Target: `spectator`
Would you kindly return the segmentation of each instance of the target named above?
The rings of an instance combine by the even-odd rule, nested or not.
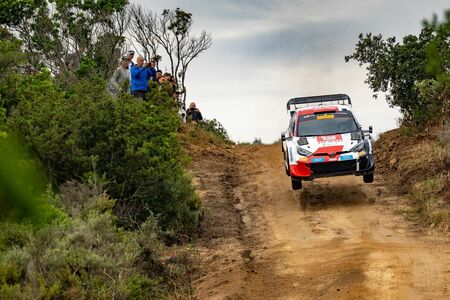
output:
[[[150,68],[151,75],[151,79],[152,81],[156,81],[156,71],[157,73],[156,66],[156,61],[152,60],[148,63],[149,70]]]
[[[147,100],[146,94],[148,91],[149,86],[148,82],[152,75],[153,74],[148,63],[144,65],[144,58],[138,55],[136,64],[131,67],[131,92],[135,97],[139,97],[145,100]]]
[[[178,95],[177,96],[176,90],[177,92],[177,85],[176,80],[174,76],[168,76],[168,80],[167,81],[169,84],[171,89],[170,92],[172,96],[172,97],[176,99]]]
[[[108,91],[114,96],[118,94],[120,92],[126,92],[128,88],[128,84],[130,79],[129,64],[130,60],[127,56],[123,56],[125,57],[122,57],[120,65],[115,71],[110,79],[108,83]]]
[[[131,66],[135,65],[134,64],[132,60],[133,60],[135,52],[133,50],[129,50],[127,53],[127,56],[130,62],[130,64],[129,68],[131,69]]]
[[[158,80],[158,82],[161,86],[162,85],[167,82],[167,77],[163,75],[161,75]]]
[[[155,74],[155,80],[158,84],[161,77],[162,79],[162,72],[161,70],[157,70]]]
[[[170,73],[167,72],[163,74],[163,77],[167,78],[166,79],[166,81],[170,81],[171,77],[172,77]]]
[[[191,102],[188,110],[187,111],[187,117],[193,121],[197,122],[203,120],[202,114],[196,106],[195,102]]]

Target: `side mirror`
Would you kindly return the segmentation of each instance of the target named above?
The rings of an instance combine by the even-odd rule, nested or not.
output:
[[[285,141],[286,139],[286,133],[287,132],[283,131],[281,133],[281,141]]]
[[[371,126],[370,125],[368,130],[362,130],[362,131],[364,135],[368,135],[372,133],[373,131],[373,127]]]

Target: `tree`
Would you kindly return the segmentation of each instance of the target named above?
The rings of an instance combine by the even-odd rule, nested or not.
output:
[[[428,58],[427,63],[427,72],[436,76],[446,74],[448,75],[450,71],[450,10],[447,10],[444,14],[444,19],[441,23],[435,14],[430,21],[426,20],[423,21],[423,26],[426,27],[433,28],[434,33],[434,37],[427,47],[427,54]]]
[[[377,92],[385,92],[387,101],[390,105],[399,107],[406,121],[413,121],[418,124],[426,122],[431,113],[437,111],[432,106],[441,106],[442,104],[431,103],[431,99],[423,97],[424,93],[420,82],[435,80],[438,74],[448,74],[449,68],[449,31],[450,10],[445,15],[445,20],[440,24],[435,16],[431,22],[424,20],[422,30],[418,36],[410,35],[403,37],[402,43],[397,42],[395,37],[384,39],[382,35],[360,34],[354,53],[345,57],[345,61],[354,60],[358,61],[360,66],[366,65],[367,75],[366,82],[375,93],[373,98],[377,98]]]
[[[14,107],[18,102],[17,96],[13,88],[17,83],[17,74],[21,71],[26,60],[26,55],[21,50],[22,42],[16,38],[7,30],[4,27],[0,26],[0,111],[3,110],[5,115],[9,113],[12,107]]]
[[[151,59],[160,57],[158,54],[158,50],[159,46],[154,36],[152,28],[154,28],[156,24],[156,19],[151,11],[143,9],[141,6],[135,5],[131,5],[128,9],[131,20],[130,24],[129,33],[132,38],[139,46],[143,51],[143,56],[147,61]]]
[[[31,16],[34,9],[38,6],[41,1],[25,0],[4,0],[0,2],[0,24],[11,26],[12,25],[17,25],[21,23],[24,19]]]
[[[50,69],[55,76],[75,72],[85,60],[94,62],[96,72],[104,76],[108,75],[117,64],[117,60],[120,55],[120,47],[125,40],[124,33],[128,26],[127,15],[123,13],[123,9],[127,3],[127,0],[86,1],[82,0],[6,0],[1,6],[8,8],[17,3],[24,7],[24,11],[14,13],[10,18],[7,13],[0,14],[0,23],[7,26],[23,40],[24,49],[28,52],[29,72],[36,72],[44,66]]]
[[[160,16],[150,11],[144,9],[138,6],[136,6],[131,9],[133,16],[131,30],[135,40],[146,53],[153,52],[152,54],[156,54],[156,45],[150,46],[150,43],[156,43],[161,46],[170,61],[171,71],[172,75],[176,78],[178,84],[184,92],[181,105],[185,108],[186,94],[186,90],[185,81],[188,68],[191,62],[203,52],[210,48],[212,44],[212,36],[204,31],[198,36],[191,35],[191,31],[193,22],[192,15],[178,8],[174,10],[165,9]],[[145,50],[150,47],[151,51]]]
[[[426,27],[419,36],[409,35],[403,38],[403,44],[398,43],[394,37],[384,40],[381,34],[377,35],[368,34],[359,36],[359,41],[353,54],[345,57],[347,62],[351,59],[358,61],[360,65],[367,64],[367,77],[366,82],[375,93],[382,92],[387,92],[386,99],[390,105],[399,107],[404,115],[408,118],[412,116],[415,104],[418,102],[418,94],[414,87],[415,81],[426,79],[430,77],[425,71],[426,61],[426,47],[432,38],[430,30]],[[377,94],[374,94],[374,98],[377,98]]]

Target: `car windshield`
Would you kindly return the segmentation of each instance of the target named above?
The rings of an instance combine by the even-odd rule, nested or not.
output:
[[[301,115],[298,120],[297,133],[298,136],[317,136],[326,135],[356,131],[357,129],[357,125],[350,111],[344,111],[342,112],[336,112],[323,114]]]

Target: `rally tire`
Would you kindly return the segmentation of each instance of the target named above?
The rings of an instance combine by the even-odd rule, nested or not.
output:
[[[368,173],[370,174],[365,174],[363,175],[363,179],[364,183],[372,183],[374,180],[374,173]]]
[[[290,176],[290,167],[286,153],[283,153],[283,159],[285,170],[287,176]]]
[[[289,163],[285,160],[284,162],[285,170],[287,176],[290,176],[290,167]]]
[[[294,190],[298,190],[302,188],[302,181],[298,179],[293,179],[291,178],[292,189]]]

